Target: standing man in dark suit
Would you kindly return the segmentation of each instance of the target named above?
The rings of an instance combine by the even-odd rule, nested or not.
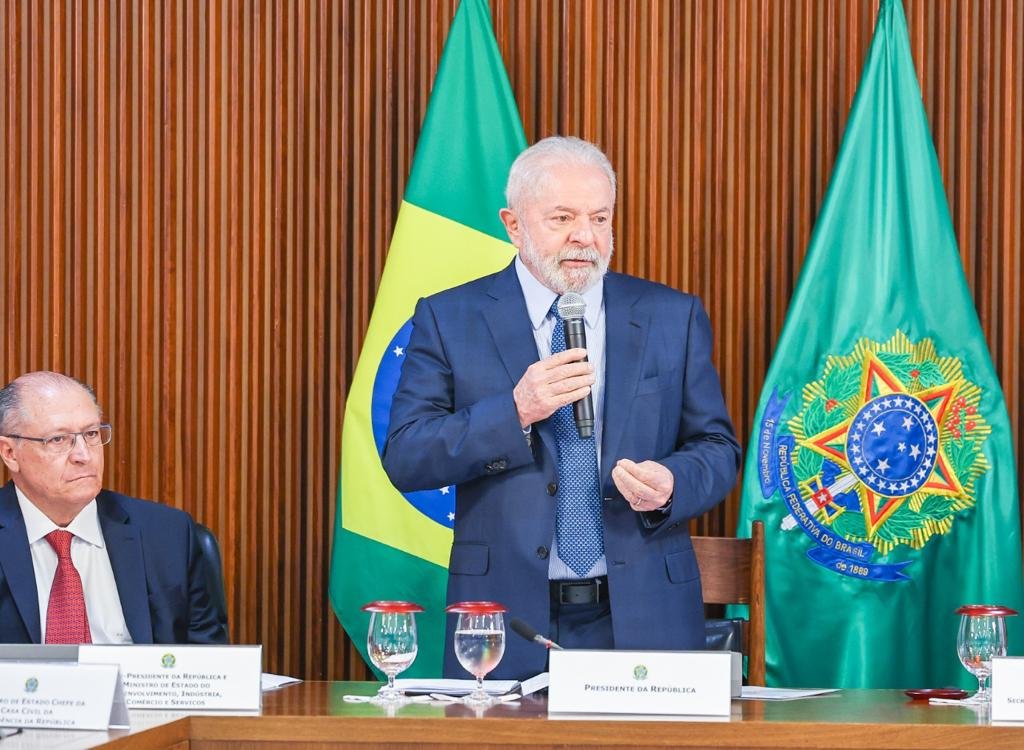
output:
[[[711,360],[711,327],[699,299],[661,285],[606,271],[613,251],[612,221],[616,187],[615,173],[601,150],[579,139],[558,137],[542,140],[518,156],[510,171],[501,218],[519,255],[505,270],[420,301],[393,406],[383,463],[394,485],[404,492],[457,484],[454,539],[449,568],[448,600],[496,600],[567,648],[697,649],[704,647],[703,610],[699,573],[686,522],[717,504],[734,484],[741,455]],[[545,651],[519,639],[508,639],[504,659],[492,676],[524,678],[545,669]],[[556,303],[567,291],[583,295],[587,347],[567,350]],[[593,437],[581,438],[574,426],[571,403],[591,394],[596,417]],[[449,675],[462,674],[452,650],[450,621],[444,670]]]
[[[24,374],[0,390],[0,455],[13,479],[0,489],[0,643],[227,643],[227,623],[213,608],[191,517],[182,511],[102,489],[104,447],[112,437],[111,425],[104,424],[92,389],[71,378],[51,371]]]

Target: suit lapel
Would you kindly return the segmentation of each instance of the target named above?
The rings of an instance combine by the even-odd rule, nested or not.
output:
[[[33,643],[41,643],[41,628],[38,595],[35,578],[35,574],[24,521],[18,502],[13,482],[10,481],[0,489],[0,564],[14,601]]]
[[[610,273],[605,278],[604,298],[606,329],[605,362],[605,385],[601,461],[603,495],[608,496],[616,491],[610,476],[631,408],[641,369],[649,317],[636,305],[640,296],[628,291],[623,277]]]
[[[115,496],[107,491],[102,491],[97,498],[98,514],[109,558],[114,575],[125,621],[134,643],[153,643],[153,638],[141,538],[140,534]]]
[[[518,383],[528,367],[539,360],[536,345],[524,297],[515,269],[514,262],[497,275],[488,292],[491,301],[483,312],[497,349],[512,384]],[[541,442],[550,453],[552,460],[556,461],[553,425],[550,420],[545,420],[533,426],[540,434]]]

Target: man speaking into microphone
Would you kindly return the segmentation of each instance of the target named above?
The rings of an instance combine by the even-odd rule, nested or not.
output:
[[[383,464],[393,484],[404,492],[456,485],[454,538],[449,567],[448,601],[494,600],[565,648],[700,649],[704,643],[702,588],[686,522],[717,504],[734,485],[741,454],[711,359],[711,326],[698,298],[661,285],[607,270],[613,251],[612,223],[617,181],[609,160],[596,146],[576,138],[552,136],[524,151],[511,166],[501,218],[518,255],[505,270],[419,301],[393,408]],[[546,669],[546,650],[521,639],[507,639],[505,657],[490,677],[523,679]],[[465,676],[451,649],[451,621],[445,653],[445,676]]]

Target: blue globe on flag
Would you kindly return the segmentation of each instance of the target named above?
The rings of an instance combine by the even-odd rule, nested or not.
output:
[[[412,322],[408,319],[391,340],[379,364],[373,386],[371,405],[371,421],[373,434],[378,454],[382,455],[389,425],[391,405],[399,380],[407,346],[412,333]],[[455,487],[449,486],[432,490],[401,493],[407,502],[428,518],[450,529],[454,527]]]

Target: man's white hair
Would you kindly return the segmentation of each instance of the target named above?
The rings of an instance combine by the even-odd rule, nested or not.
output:
[[[60,373],[49,371],[38,371],[23,374],[0,389],[0,435],[5,435],[21,429],[25,416],[23,401],[34,393],[49,390],[58,390],[78,387],[85,391],[96,406],[97,412],[101,413],[94,390],[87,384],[75,378]]]
[[[522,152],[513,163],[508,176],[505,193],[507,205],[516,215],[521,216],[524,205],[539,192],[549,174],[560,165],[587,166],[597,167],[605,173],[610,185],[613,206],[616,194],[616,174],[606,155],[594,144],[572,136],[552,136],[541,140]]]

